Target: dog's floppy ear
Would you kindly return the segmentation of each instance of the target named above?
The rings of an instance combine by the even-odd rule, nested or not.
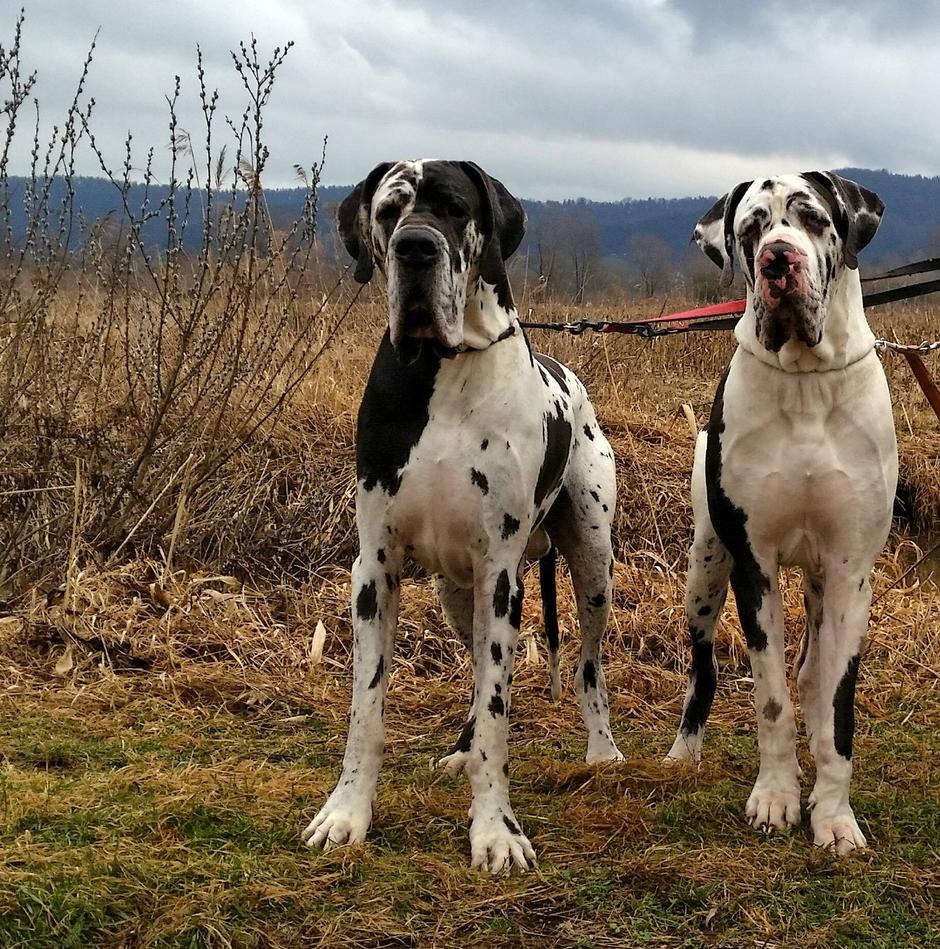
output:
[[[858,269],[857,255],[873,238],[879,226],[885,207],[878,195],[852,181],[830,172],[809,171],[801,174],[828,206],[837,230],[843,242],[843,254],[846,266],[852,269]]]
[[[480,275],[488,283],[498,286],[507,281],[504,263],[517,249],[524,235],[526,222],[525,212],[520,201],[513,196],[500,181],[488,175],[475,162],[461,161],[459,166],[475,185],[480,195],[485,243],[480,262]]]
[[[721,197],[697,223],[693,231],[692,239],[713,262],[722,269],[721,286],[726,287],[732,283],[734,272],[734,235],[733,224],[736,211],[744,194],[751,185],[751,180],[739,184],[730,192]]]
[[[363,181],[359,182],[340,204],[337,216],[340,235],[349,254],[356,262],[354,277],[356,281],[362,284],[369,282],[374,272],[374,264],[370,232],[371,228],[371,202],[379,183],[394,163],[384,162],[376,166]]]

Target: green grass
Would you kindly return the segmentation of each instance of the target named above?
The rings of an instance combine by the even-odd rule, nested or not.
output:
[[[752,731],[715,727],[708,736],[706,765],[672,776],[648,761],[650,748],[668,747],[669,733],[623,733],[621,744],[632,760],[593,772],[582,764],[578,728],[543,747],[521,728],[514,732],[512,788],[515,809],[540,854],[539,871],[493,881],[468,870],[467,782],[432,771],[427,762],[446,745],[446,734],[396,745],[381,778],[374,827],[366,846],[320,856],[301,847],[298,834],[336,778],[342,742],[320,718],[286,723],[270,713],[240,714],[171,707],[143,696],[115,715],[82,701],[58,704],[48,698],[25,713],[10,707],[0,722],[0,946],[164,945],[168,946],[352,944],[377,945],[553,944],[579,946],[822,945],[940,946],[940,813],[932,771],[940,740],[931,728],[910,729],[899,714],[873,723],[859,743],[855,798],[857,813],[875,849],[842,861],[812,848],[806,825],[790,835],[758,836],[740,817],[757,761]]]

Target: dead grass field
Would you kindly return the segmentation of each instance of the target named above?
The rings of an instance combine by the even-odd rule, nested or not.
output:
[[[389,699],[389,744],[368,845],[321,856],[305,850],[298,834],[337,779],[350,689],[349,569],[351,560],[354,412],[383,319],[375,300],[360,302],[259,452],[273,459],[263,479],[246,459],[256,490],[234,483],[227,516],[264,519],[281,480],[290,486],[272,542],[310,571],[251,580],[251,569],[181,557],[170,567],[158,555],[105,565],[77,551],[69,570],[12,603],[0,622],[0,940],[3,946],[463,946],[467,945],[594,946],[940,946],[940,791],[935,763],[940,753],[940,598],[927,570],[901,575],[940,529],[940,429],[901,359],[884,356],[894,395],[910,524],[899,524],[876,573],[872,632],[860,679],[854,804],[872,850],[841,860],[813,849],[807,827],[788,836],[762,837],[746,826],[741,814],[757,769],[756,734],[745,650],[734,612],[726,609],[718,634],[720,682],[702,766],[672,770],[658,764],[674,736],[684,684],[682,577],[691,524],[687,490],[693,442],[683,403],[703,422],[731,337],[694,335],[652,344],[629,338],[531,338],[577,370],[592,392],[619,463],[616,594],[606,653],[614,733],[627,762],[589,769],[569,675],[575,661],[572,637],[564,651],[565,693],[557,705],[549,700],[546,668],[529,643],[541,644],[538,598],[529,576],[513,704],[510,775],[514,806],[539,855],[538,871],[494,880],[468,870],[467,783],[431,769],[461,725],[471,679],[467,660],[445,625],[426,579],[407,579]],[[940,310],[921,304],[874,313],[876,331],[910,341],[940,335]],[[792,577],[785,590],[791,655],[799,639],[799,598]],[[566,576],[558,594],[563,634],[573,630],[573,602]],[[322,660],[311,647],[318,621],[327,631]],[[540,306],[534,318],[565,318],[571,310]],[[813,771],[804,740],[800,754],[808,792]],[[650,310],[619,306],[618,317]],[[571,316],[611,312],[595,305]]]

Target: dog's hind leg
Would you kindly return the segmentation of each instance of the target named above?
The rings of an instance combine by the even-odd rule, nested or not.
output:
[[[599,429],[594,429],[592,440],[597,451],[572,458],[565,484],[545,521],[547,532],[567,561],[574,586],[581,636],[581,652],[575,676],[575,685],[588,738],[586,757],[588,763],[623,759],[611,733],[608,696],[602,662],[602,643],[610,613],[613,590],[613,554],[611,542],[611,529],[616,489],[613,458]]]
[[[717,684],[717,668],[714,655],[714,632],[725,602],[732,565],[731,557],[715,533],[708,510],[704,476],[704,461],[706,434],[702,432],[697,441],[692,483],[692,492],[695,529],[693,544],[690,550],[685,599],[686,620],[691,650],[688,687],[684,698],[681,722],[676,738],[666,760],[700,760],[705,725],[710,711]]]
[[[363,841],[371,823],[373,800],[385,745],[384,708],[398,615],[401,560],[397,551],[361,541],[361,550],[352,570],[353,656],[353,684],[349,729],[340,778],[325,804],[303,832],[302,839],[310,846],[324,849]]]
[[[435,577],[435,588],[441,603],[445,619],[458,635],[461,641],[473,658],[473,588],[464,589],[459,587],[446,577]],[[444,768],[449,774],[458,774],[465,769],[473,738],[476,719],[475,703],[472,690],[470,708],[467,719],[456,741],[449,754],[438,761],[438,766]]]

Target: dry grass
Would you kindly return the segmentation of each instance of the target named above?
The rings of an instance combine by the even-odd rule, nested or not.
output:
[[[352,514],[354,412],[383,319],[375,298],[362,301],[274,424],[188,504],[174,540],[182,568],[166,562],[167,537],[139,559],[108,563],[78,543],[64,572],[23,593],[0,623],[0,943],[7,945],[586,945],[939,945],[940,817],[932,762],[940,751],[940,607],[934,582],[918,572],[893,585],[940,523],[940,430],[901,360],[886,356],[897,412],[910,525],[898,527],[876,572],[873,629],[860,683],[856,805],[873,850],[842,862],[813,850],[806,834],[757,838],[740,818],[757,759],[746,652],[733,611],[727,611],[719,632],[720,687],[702,768],[671,771],[657,763],[671,741],[684,685],[682,574],[690,529],[688,494],[692,440],[683,404],[702,422],[732,340],[708,335],[648,343],[628,338],[534,339],[578,371],[592,392],[619,463],[618,560],[607,664],[615,734],[628,762],[592,770],[582,763],[581,727],[569,684],[560,704],[549,702],[544,663],[529,661],[528,639],[541,640],[537,596],[526,602],[513,708],[512,783],[515,807],[540,854],[540,870],[525,877],[489,881],[467,871],[467,783],[430,770],[459,727],[469,691],[469,667],[424,579],[407,580],[389,700],[389,749],[369,845],[320,857],[301,848],[297,832],[329,791],[341,758],[349,694],[349,568],[354,549]],[[938,311],[919,305],[876,315],[876,330],[911,341],[937,335]],[[255,539],[251,559],[219,556],[235,520]],[[791,581],[784,596],[794,649],[800,622],[799,596]],[[562,581],[559,609],[563,632],[574,631],[572,590]],[[310,647],[318,621],[327,629],[323,659],[316,662]],[[574,666],[574,637],[567,635],[562,668]],[[565,318],[563,308],[541,307],[537,317]],[[190,545],[215,531],[218,544]]]

